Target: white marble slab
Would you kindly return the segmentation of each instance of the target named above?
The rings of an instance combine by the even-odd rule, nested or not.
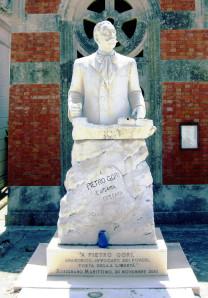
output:
[[[156,229],[157,240],[155,245],[134,245],[130,246],[128,245],[110,246],[107,248],[100,248],[97,246],[86,246],[64,245],[60,245],[58,237],[55,235],[51,240],[47,248],[47,267],[49,275],[89,276],[124,276],[163,275],[167,275],[167,247],[159,229]]]
[[[170,288],[175,289],[188,288],[192,289],[197,295],[199,292],[199,284],[185,256],[179,243],[167,244],[168,250],[168,276],[128,277],[89,277],[50,276],[47,276],[46,259],[46,250],[47,244],[40,244],[36,250],[17,281],[14,286],[15,289],[28,288],[38,288],[61,289],[101,289],[161,289]]]
[[[114,298],[112,297],[121,298],[138,298],[136,297],[145,298],[193,298],[195,297],[191,289],[132,289],[123,290],[119,289],[108,289],[110,290],[102,289],[83,289],[79,290],[65,289],[36,289],[24,288],[17,297],[20,298],[47,298],[45,297],[55,298],[59,297],[64,298],[102,298],[100,297],[107,298]]]
[[[101,139],[105,140],[116,139],[145,139],[151,136],[156,132],[156,128],[153,124],[152,120],[148,119],[139,119],[132,124],[128,125],[123,120],[120,124],[108,125],[99,125],[88,123],[86,118],[77,118],[73,119],[73,130],[72,134],[73,136],[73,140],[85,140],[89,139],[92,140]],[[128,122],[128,120],[125,121]]]

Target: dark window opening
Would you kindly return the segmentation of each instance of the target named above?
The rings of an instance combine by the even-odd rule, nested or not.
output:
[[[111,18],[107,18],[107,20],[113,24],[114,24],[114,20]]]
[[[136,29],[137,21],[138,20],[134,19],[126,22],[122,25],[122,29],[129,39],[130,38],[134,35]]]
[[[142,93],[143,97],[145,97],[144,90],[141,88]]]
[[[132,7],[128,2],[127,2],[123,0],[115,0],[115,10],[116,10],[120,13],[127,11],[133,8]]]
[[[87,9],[91,11],[98,12],[96,13],[100,13],[105,10],[105,0],[96,0],[90,4]]]
[[[118,42],[117,41],[116,48],[117,48],[122,45]]]
[[[96,24],[92,22],[87,20],[84,20],[83,23],[85,32],[88,38],[91,39],[93,38],[93,32],[95,25]]]
[[[144,57],[144,50],[143,50],[139,52],[140,53],[135,56],[136,57]]]
[[[84,57],[78,50],[77,53],[77,58],[80,58]]]

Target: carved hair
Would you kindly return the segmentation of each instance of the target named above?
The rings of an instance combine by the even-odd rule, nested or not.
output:
[[[110,21],[104,20],[106,21],[99,22],[95,25],[93,33],[93,36],[96,43],[97,43],[97,39],[99,35],[103,30],[106,26],[107,25],[112,25],[110,26],[114,27],[112,23]]]

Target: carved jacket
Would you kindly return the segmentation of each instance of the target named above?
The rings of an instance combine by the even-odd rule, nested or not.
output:
[[[119,117],[129,117],[134,109],[138,107],[144,110],[144,117],[145,115],[145,105],[143,96],[141,91],[136,63],[134,59],[115,53],[112,60],[112,70],[108,86],[100,70],[99,59],[97,59],[97,53],[81,58],[75,60],[71,84],[69,91],[68,101],[69,105],[69,117],[71,120],[72,116],[70,112],[70,107],[72,103],[80,107],[80,115],[87,118],[89,122],[96,124],[116,124]]]

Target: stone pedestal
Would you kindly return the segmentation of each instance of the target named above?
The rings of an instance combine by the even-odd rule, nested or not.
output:
[[[145,139],[152,135],[156,129],[153,125],[152,120],[144,119],[135,121],[134,119],[119,119],[119,124],[113,125],[97,125],[88,123],[85,118],[78,118],[73,121],[73,137],[75,141],[73,146],[72,155],[72,167],[68,172],[66,176],[65,185],[67,192],[65,196],[61,200],[58,224],[58,235],[61,244],[86,245],[96,245],[98,239],[98,235],[101,230],[105,230],[108,236],[109,245],[141,245],[145,244],[152,245],[156,244],[155,227],[154,223],[153,204],[152,178],[150,170],[145,160],[148,155]]]
[[[157,229],[156,234],[157,238],[156,245],[110,246],[109,248],[103,249],[96,246],[84,246],[62,245],[58,245],[58,237],[53,237],[47,248],[47,269],[49,275],[89,276],[129,276],[162,275],[167,275],[167,248],[165,242],[159,229]]]

